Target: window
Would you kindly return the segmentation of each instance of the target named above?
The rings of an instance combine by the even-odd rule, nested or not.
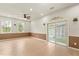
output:
[[[4,17],[0,18],[0,33],[11,33],[15,32],[14,33],[20,32],[24,32],[29,28],[25,28],[28,26],[26,26],[26,22],[21,20],[14,19],[14,18],[13,18]]]
[[[26,23],[22,22],[18,22],[17,25],[17,32],[24,32],[24,24]]]
[[[1,32],[11,32],[11,21],[7,21],[3,20],[5,21],[1,21]]]

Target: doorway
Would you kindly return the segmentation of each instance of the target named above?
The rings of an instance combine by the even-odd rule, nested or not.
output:
[[[67,21],[59,21],[57,22],[48,23],[47,26],[47,31],[48,37],[48,41],[51,42],[61,45],[66,46],[68,46],[68,39],[69,41],[68,36],[68,30]]]

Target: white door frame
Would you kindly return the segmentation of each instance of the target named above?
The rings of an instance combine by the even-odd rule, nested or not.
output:
[[[46,27],[47,25],[47,34],[46,32],[47,36],[46,34],[46,40],[49,41],[48,38],[48,34],[49,36],[48,31],[48,24],[56,23],[58,22],[49,22],[51,23],[47,23]],[[67,34],[68,40],[67,38],[67,43],[66,47],[69,47],[69,34],[68,36],[69,32],[68,34],[69,30],[66,31],[68,31]],[[66,22],[66,28],[69,29],[68,27],[68,23],[67,20],[62,20],[64,21],[57,21],[60,22]],[[53,43],[58,44],[56,42]],[[55,39],[55,41],[56,41],[56,40]],[[61,44],[60,43],[60,45],[61,45]],[[65,45],[64,44],[64,46],[65,46]]]

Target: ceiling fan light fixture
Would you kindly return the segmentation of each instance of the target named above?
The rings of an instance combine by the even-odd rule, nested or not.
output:
[[[31,18],[29,14],[24,14],[24,18],[29,19]]]

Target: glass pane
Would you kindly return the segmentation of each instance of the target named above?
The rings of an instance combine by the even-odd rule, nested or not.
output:
[[[53,24],[48,24],[48,39],[50,42],[54,42],[55,40],[55,25]]]
[[[67,32],[66,29],[67,31],[66,27],[66,23],[64,22],[58,22],[60,23],[56,23],[56,43],[64,45],[67,45],[67,42],[68,38],[66,32]]]
[[[1,31],[2,32],[11,32],[11,21],[1,21],[1,28],[2,26]]]
[[[20,32],[24,32],[24,23],[22,22],[18,22],[17,25],[17,31]]]

